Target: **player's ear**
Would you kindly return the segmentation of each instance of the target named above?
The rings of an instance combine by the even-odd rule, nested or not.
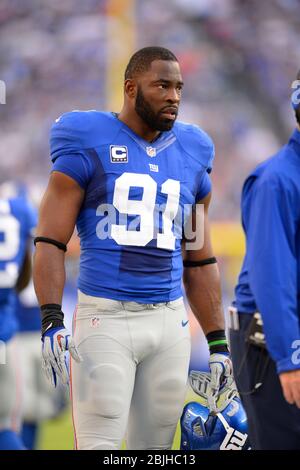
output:
[[[124,91],[126,95],[130,98],[135,98],[136,96],[137,88],[137,84],[135,80],[133,79],[126,79],[124,85]]]

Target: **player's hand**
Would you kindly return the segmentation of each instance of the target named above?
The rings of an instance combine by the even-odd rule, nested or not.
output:
[[[232,376],[232,363],[228,353],[211,353],[209,360],[209,366],[211,374],[210,388],[207,399],[209,407],[211,412],[215,413],[217,409],[216,404],[220,387],[225,380]]]
[[[63,384],[69,384],[69,371],[66,354],[67,350],[76,362],[81,362],[82,359],[76,347],[72,337],[67,329],[60,327],[55,327],[47,330],[42,336],[42,355],[43,359],[42,368],[47,378],[55,388],[57,384],[57,375]]]
[[[284,396],[286,400],[290,405],[295,404],[300,409],[300,370],[299,370],[294,370],[280,373],[279,376]]]

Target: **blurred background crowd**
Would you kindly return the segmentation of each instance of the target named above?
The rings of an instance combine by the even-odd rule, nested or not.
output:
[[[289,104],[290,86],[300,65],[300,0],[170,0],[163,2],[155,0],[54,0],[47,2],[40,0],[1,0],[0,8],[0,79],[5,81],[7,88],[7,105],[0,108],[0,144],[1,174],[24,179],[32,187],[44,187],[50,167],[48,156],[48,134],[51,122],[62,113],[74,109],[112,109],[113,102],[109,98],[122,84],[122,67],[118,67],[119,77],[112,76],[113,63],[125,64],[133,51],[146,45],[162,45],[174,51],[181,63],[185,86],[180,118],[200,125],[214,138],[217,152],[213,176],[214,192],[213,217],[218,220],[239,219],[238,207],[242,182],[249,169],[275,151],[288,136],[293,126],[293,117]],[[118,16],[125,13],[131,36],[124,44],[124,22],[118,22]]]
[[[50,170],[48,139],[51,124],[60,114],[75,109],[100,109],[118,111],[121,105],[123,72],[130,55],[136,50],[146,45],[161,45],[171,49],[179,58],[185,83],[180,119],[198,124],[212,136],[216,146],[216,157],[212,176],[214,196],[210,215],[217,224],[213,232],[217,256],[230,260],[230,270],[224,275],[225,295],[232,296],[232,285],[238,269],[243,248],[243,241],[238,226],[240,216],[239,205],[241,189],[246,175],[257,163],[269,156],[287,139],[294,125],[294,116],[289,102],[292,83],[300,66],[300,0],[169,0],[165,2],[157,0],[66,0],[2,0],[0,4],[0,79],[7,83],[6,105],[0,105],[0,151],[1,179],[20,179],[27,184],[34,199],[38,201],[45,188]]]
[[[294,115],[290,105],[291,85],[300,66],[300,0],[157,0],[32,0],[0,0],[0,79],[6,83],[6,104],[0,106],[0,182],[6,179],[20,180],[26,184],[32,197],[37,204],[45,188],[51,168],[49,156],[48,136],[52,122],[62,113],[75,109],[97,109],[118,111],[121,105],[123,72],[130,55],[136,50],[147,45],[159,45],[171,49],[179,59],[185,84],[180,115],[181,120],[196,123],[211,135],[216,145],[216,157],[212,175],[214,196],[211,211],[215,249],[221,265],[225,306],[230,303],[243,252],[243,239],[239,226],[240,213],[239,206],[241,189],[245,177],[254,166],[277,150],[288,138],[295,125]],[[77,270],[77,249],[68,261],[69,286],[66,309],[71,313],[75,300],[75,281]],[[199,354],[206,346],[200,341],[198,333],[194,333],[195,343],[193,359],[198,366]]]

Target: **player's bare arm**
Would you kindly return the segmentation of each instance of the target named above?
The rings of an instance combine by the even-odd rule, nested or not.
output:
[[[194,250],[190,248],[188,251],[186,240],[182,244],[184,271],[183,276],[183,280],[188,301],[193,312],[200,324],[207,339],[210,353],[209,365],[211,373],[210,391],[208,395],[208,402],[211,412],[217,412],[217,399],[220,386],[223,380],[232,378],[232,365],[229,356],[227,341],[224,328],[224,318],[222,308],[220,279],[219,272],[213,253],[210,238],[208,214],[208,210],[211,197],[211,192],[206,197],[199,201],[198,204],[203,204],[204,214],[204,227],[197,222],[196,210],[192,212],[192,227],[197,237],[201,237],[201,231],[204,231],[204,239],[202,248]]]
[[[70,334],[64,325],[64,315],[61,308],[65,276],[64,260],[65,252],[59,244],[66,245],[70,239],[74,230],[75,222],[84,197],[84,192],[76,182],[69,177],[58,172],[53,172],[41,205],[36,242],[39,237],[43,237],[52,243],[40,240],[36,244],[36,249],[34,261],[33,279],[38,300],[41,307],[43,352],[43,368],[46,375],[52,384],[56,387],[58,374],[63,384],[67,384],[69,380],[68,367],[64,351],[68,350],[72,356],[78,363],[81,359]]]
[[[52,172],[49,183],[41,204],[37,232],[37,237],[45,237],[62,243],[66,245],[70,239],[73,233],[77,216],[84,197],[84,192],[76,182],[68,176],[58,172]],[[64,259],[65,255],[64,251],[52,244],[41,242],[36,243],[36,249],[34,259],[34,268],[33,272],[35,289],[40,305],[49,304],[61,304],[65,278]]]
[[[219,270],[216,262],[199,266],[184,268],[183,280],[186,293],[191,309],[199,322],[205,335],[216,330],[224,330],[224,318],[222,309],[221,292]],[[198,202],[198,204],[203,204],[204,210],[204,244],[202,248],[198,250],[186,250],[186,241],[184,240],[182,244],[183,257],[183,261],[198,261],[207,260],[214,257],[211,243],[209,226],[208,211],[211,198],[211,192],[205,198]],[[193,228],[203,231],[203,227],[196,227],[195,212],[193,212]]]

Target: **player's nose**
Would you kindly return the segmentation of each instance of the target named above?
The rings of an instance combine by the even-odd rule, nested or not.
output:
[[[179,104],[180,100],[180,94],[177,88],[170,87],[168,90],[167,99],[167,101],[173,104]]]

